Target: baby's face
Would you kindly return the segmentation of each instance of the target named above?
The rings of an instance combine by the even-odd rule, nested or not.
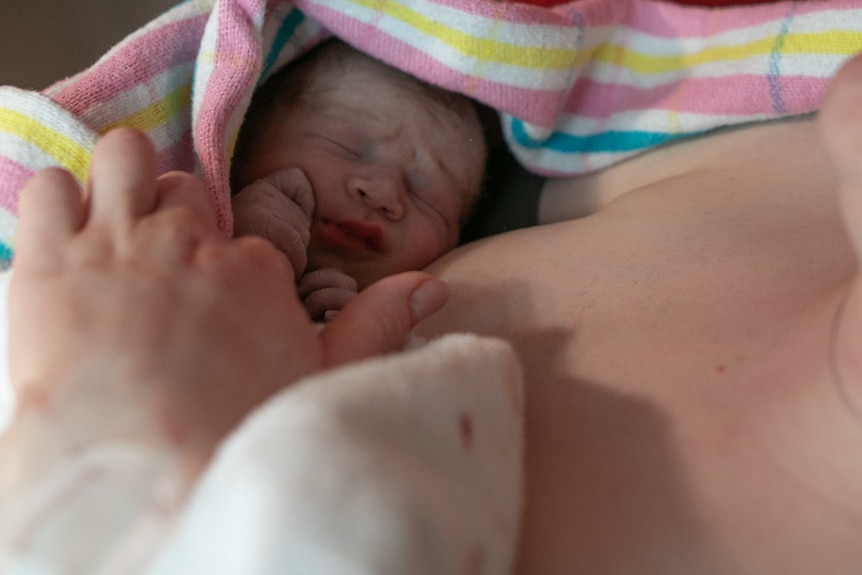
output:
[[[372,65],[364,65],[330,78],[318,73],[300,102],[280,107],[268,125],[252,144],[248,160],[234,179],[238,189],[285,168],[300,168],[312,186],[315,203],[308,260],[308,271],[331,266],[354,277],[361,288],[385,276],[402,271],[420,269],[456,245],[462,220],[479,194],[484,164],[484,143],[480,125],[472,116],[469,122],[445,106]],[[242,227],[242,213],[236,213],[237,227]]]

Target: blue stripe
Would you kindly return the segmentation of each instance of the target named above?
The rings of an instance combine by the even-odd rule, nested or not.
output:
[[[790,25],[794,18],[795,3],[791,3],[787,14],[782,22],[780,31],[775,40],[769,57],[767,78],[769,89],[769,93],[772,103],[774,111],[779,114],[787,114],[786,104],[783,99],[781,81],[780,61],[782,56],[781,51],[784,44],[785,38],[788,33]]]
[[[535,140],[528,135],[522,121],[513,118],[511,125],[511,131],[516,143],[526,149],[546,149],[557,152],[566,153],[618,153],[642,150],[672,141],[701,134],[704,132],[674,133],[638,131],[610,131],[592,135],[578,136],[560,132],[554,132],[549,138],[541,140]]]
[[[4,270],[9,268],[11,264],[13,253],[12,249],[4,243],[0,241],[0,270]]]
[[[295,33],[297,28],[305,21],[305,15],[297,9],[294,9],[286,16],[277,32],[263,66],[260,77],[260,81],[267,77],[275,64],[281,52],[291,39]]]

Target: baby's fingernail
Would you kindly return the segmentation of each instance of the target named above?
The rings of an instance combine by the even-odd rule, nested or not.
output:
[[[435,278],[429,278],[420,284],[412,293],[410,299],[410,306],[414,322],[418,322],[441,309],[448,299],[449,295],[448,285],[444,282]]]
[[[325,323],[327,323],[331,321],[339,314],[339,310],[329,310],[325,312],[323,319]]]

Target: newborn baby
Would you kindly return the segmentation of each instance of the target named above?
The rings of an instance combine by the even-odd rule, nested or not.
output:
[[[267,81],[255,95],[239,137],[232,172],[232,188],[239,191],[232,200],[235,236],[252,235],[264,236],[289,258],[296,274],[300,296],[314,320],[338,311],[357,291],[386,276],[403,271],[421,269],[457,245],[460,230],[480,194],[486,156],[483,131],[475,109],[467,98],[433,87],[369,57],[338,40],[329,40]]]

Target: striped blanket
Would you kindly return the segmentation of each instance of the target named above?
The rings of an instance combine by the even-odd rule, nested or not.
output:
[[[644,0],[581,0],[550,7],[486,0],[187,0],[124,40],[90,68],[39,93],[0,87],[0,265],[8,265],[12,254],[19,190],[36,169],[60,165],[84,182],[96,138],[117,125],[135,126],[147,132],[158,149],[160,170],[180,169],[196,172],[205,180],[226,235],[232,228],[227,174],[234,141],[254,88],[278,68],[333,33],[367,53],[433,83],[467,95],[499,111],[504,133],[516,157],[530,170],[544,175],[576,175],[596,170],[658,145],[725,126],[816,111],[828,79],[845,58],[862,49],[862,0],[787,2],[715,9]]]

